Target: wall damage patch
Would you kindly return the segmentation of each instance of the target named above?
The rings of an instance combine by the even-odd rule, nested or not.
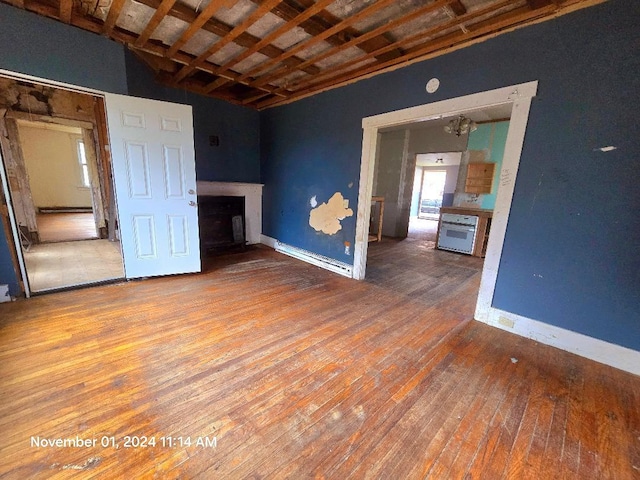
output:
[[[340,220],[353,215],[353,211],[349,208],[345,208],[345,200],[340,192],[336,192],[328,201],[311,210],[309,220],[309,225],[317,231],[321,231],[326,234],[332,235],[338,232],[342,227]]]

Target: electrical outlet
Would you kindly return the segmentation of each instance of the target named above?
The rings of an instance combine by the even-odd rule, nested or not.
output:
[[[514,322],[514,321],[505,317],[501,316],[500,316],[498,320],[498,323],[509,328],[513,328],[515,323]]]

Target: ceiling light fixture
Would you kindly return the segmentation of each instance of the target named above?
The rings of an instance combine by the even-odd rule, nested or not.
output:
[[[451,134],[454,134],[459,137],[460,136],[476,130],[477,126],[475,122],[468,118],[463,115],[459,115],[458,117],[453,119],[444,127],[444,131]]]

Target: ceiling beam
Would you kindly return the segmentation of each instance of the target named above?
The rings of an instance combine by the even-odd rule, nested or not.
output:
[[[198,16],[192,9],[177,1],[167,15],[178,19],[187,23],[192,23]],[[214,18],[212,18],[203,25],[202,29],[221,37],[226,35],[234,28]],[[236,44],[249,49],[261,40],[245,31],[235,41]],[[258,52],[270,58],[280,56],[284,51],[272,45],[266,45]],[[161,5],[161,0],[136,0],[139,2],[151,8],[156,9]],[[286,61],[291,65],[302,63],[304,61],[297,57],[292,57]],[[320,70],[316,67],[306,67],[304,71],[311,74],[317,73]]]
[[[168,57],[172,57],[192,38],[217,11],[223,7],[228,7],[236,3],[236,0],[212,0],[205,8],[190,24],[188,28],[184,31],[180,37],[168,50]]]
[[[162,3],[158,7],[154,14],[145,27],[136,41],[134,46],[139,47],[144,46],[161,22],[172,8],[176,1],[177,0],[162,0]]]
[[[529,7],[533,10],[539,9],[547,6],[552,4],[554,2],[551,0],[526,0]]]
[[[121,12],[125,2],[125,0],[113,0],[103,27],[103,35],[110,36],[112,32],[118,18]]]
[[[8,4],[18,8],[25,9],[25,5],[24,0],[6,0],[6,1]]]
[[[424,44],[431,42],[435,43],[439,41],[438,35],[458,26],[464,22],[469,22],[490,14],[496,10],[513,4],[512,0],[503,0],[503,1],[483,9],[474,11],[453,19],[424,31],[405,38],[397,42],[398,46],[412,45],[425,39],[431,39]],[[290,88],[296,90],[318,81],[318,79],[340,73],[349,68],[359,64],[374,57],[377,52],[372,52],[321,72],[313,78],[307,78],[294,84]],[[390,47],[385,47],[379,50],[383,52]],[[465,35],[470,32],[460,32]]]
[[[344,20],[332,14],[328,11],[323,9],[316,15],[300,24],[300,27],[307,33],[312,36],[317,36]],[[314,0],[285,0],[274,12],[286,21],[290,20],[296,16],[299,12],[299,5],[306,8],[311,8],[314,4]],[[333,46],[339,46],[352,39],[361,35],[362,33],[350,26],[326,38],[326,42]],[[358,46],[362,51],[369,52],[392,43],[393,42],[384,36],[380,36]],[[257,3],[265,0],[251,0]]]
[[[224,73],[234,66],[260,50],[263,47],[267,45],[297,26],[333,2],[335,0],[320,0],[311,7],[306,10],[284,24],[258,42],[252,47],[246,50],[237,56],[228,61],[218,69],[217,74]],[[218,86],[217,81],[211,83],[207,88],[209,92],[215,90]]]
[[[71,24],[84,30],[98,34],[102,33],[104,29],[104,24],[98,19],[94,17],[72,13]],[[28,11],[53,19],[58,19],[59,12],[59,8],[41,3],[29,3]],[[111,35],[112,39],[126,45],[133,46],[138,36],[135,34],[119,28],[113,28]],[[154,42],[148,42],[142,50],[144,52],[163,57],[167,57],[167,47]],[[172,60],[180,64],[187,64],[193,61],[193,56],[179,51]],[[266,87],[258,87],[258,89],[276,95],[285,96],[292,92],[285,92],[270,86]],[[201,66],[202,70],[209,73],[213,73],[218,66],[207,63]],[[237,81],[238,74],[230,72],[228,75],[232,81]],[[223,99],[224,95],[215,95]],[[205,91],[198,92],[206,95]],[[233,103],[240,103],[236,101]]]
[[[320,42],[351,25],[362,20],[392,3],[395,0],[380,0],[370,5],[352,16],[345,19],[333,27],[318,35],[310,38],[297,44],[292,48],[279,57],[271,59],[261,64],[240,76],[241,81],[251,77],[292,56],[299,52],[308,48]]]
[[[454,46],[458,48],[469,43],[491,35],[503,29],[512,28],[523,25],[542,17],[547,16],[555,11],[555,6],[544,7],[535,11],[530,10],[527,5],[483,21],[471,27],[471,31],[467,33],[457,31],[439,38],[435,42],[430,40],[412,47],[409,52],[401,58],[364,66],[330,79],[305,85],[304,89],[297,91],[289,96],[286,101],[290,101],[315,93],[339,86],[387,69],[399,64],[422,59],[439,51],[446,51]],[[255,105],[259,109],[265,108],[285,102],[281,99],[273,97]],[[351,62],[352,66],[356,62]]]
[[[451,9],[455,15],[460,16],[464,15],[468,12],[467,11],[466,7],[462,4],[460,0],[454,0],[449,3],[450,10]]]
[[[71,16],[73,8],[73,0],[60,0],[60,8],[59,17],[61,21],[69,25],[71,21]]]
[[[335,55],[348,48],[392,30],[406,23],[416,19],[431,12],[447,6],[451,0],[439,0],[434,2],[407,14],[393,21],[383,25],[359,37],[355,38],[344,44],[325,51],[320,54],[308,59],[304,62],[296,67],[296,69],[301,69]],[[282,67],[250,83],[250,85],[255,86],[268,83],[290,74],[293,69],[286,67]],[[399,46],[396,42],[395,47]]]
[[[174,80],[176,83],[181,81],[203,63],[211,56],[223,48],[243,33],[252,25],[270,11],[276,5],[283,0],[268,0],[261,5],[256,9],[228,34],[216,42],[189,64],[185,66],[179,71]]]

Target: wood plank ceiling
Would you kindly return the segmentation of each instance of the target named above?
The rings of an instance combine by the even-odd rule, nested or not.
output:
[[[599,2],[595,0],[203,0],[0,0],[15,6],[110,38],[126,45],[156,72],[156,79],[164,84],[260,109],[282,104],[459,47],[506,30]]]

